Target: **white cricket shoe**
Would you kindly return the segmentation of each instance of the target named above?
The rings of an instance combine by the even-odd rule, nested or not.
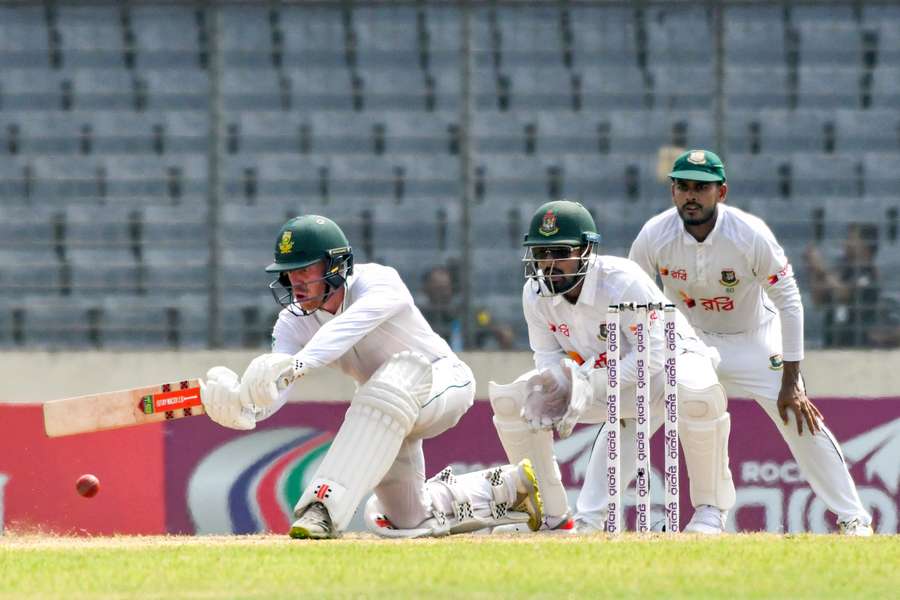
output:
[[[710,535],[722,534],[725,530],[725,521],[727,516],[727,512],[710,505],[701,505],[696,508],[693,516],[691,520],[683,530],[686,533],[698,533]]]
[[[577,516],[574,523],[576,533],[581,534],[586,534],[603,533],[605,530],[605,524],[597,525],[581,516]]]
[[[536,532],[550,534],[572,534],[577,533],[575,520],[568,515],[562,516],[550,516],[548,515],[543,517],[541,524]],[[507,533],[530,532],[530,527],[524,523],[517,523],[515,524],[503,525],[495,527],[491,530],[491,533]]]
[[[839,534],[844,535],[862,537],[868,537],[873,535],[873,528],[868,524],[863,523],[859,518],[855,518],[848,521],[838,521]]]
[[[313,502],[305,508],[298,518],[292,525],[289,534],[291,538],[298,539],[330,539],[339,537],[339,533],[335,529],[327,509],[321,502]]]

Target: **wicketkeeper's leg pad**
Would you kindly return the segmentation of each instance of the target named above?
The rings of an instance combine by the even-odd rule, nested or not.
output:
[[[426,482],[432,501],[432,515],[416,527],[405,529],[395,526],[375,494],[366,503],[364,521],[368,530],[382,537],[399,538],[436,537],[479,530],[504,525],[529,522],[529,513],[513,510],[522,495],[517,485],[517,465],[504,466],[455,476],[449,466]]]
[[[344,531],[364,495],[382,480],[396,457],[402,442],[413,428],[422,405],[427,399],[431,386],[432,376],[430,363],[423,355],[409,352],[400,352],[384,363],[359,390],[351,402],[343,423],[311,482],[295,506],[295,514],[299,516],[310,502],[322,502],[326,507],[337,531]]]
[[[707,504],[727,511],[735,504],[736,493],[729,465],[728,442],[730,431],[730,416],[727,410],[727,399],[724,388],[718,383],[702,389],[694,389],[679,385],[679,409],[680,415],[679,432],[689,477],[692,506]]]
[[[489,396],[494,414],[493,421],[502,445],[511,464],[516,464],[524,458],[530,459],[537,476],[543,498],[545,513],[550,516],[563,516],[569,512],[567,496],[557,461],[553,451],[553,431],[532,431],[521,415],[527,392],[527,379],[536,372],[530,372],[521,376],[511,384],[503,385],[490,381],[489,386]]]

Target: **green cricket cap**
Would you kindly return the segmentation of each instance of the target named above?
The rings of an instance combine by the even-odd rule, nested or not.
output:
[[[668,175],[674,179],[679,179],[712,182],[725,181],[726,179],[724,164],[718,155],[710,151],[704,150],[690,150],[678,156],[673,165],[672,170]]]

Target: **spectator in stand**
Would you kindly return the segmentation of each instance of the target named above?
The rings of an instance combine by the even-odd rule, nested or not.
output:
[[[879,321],[879,274],[874,262],[878,246],[878,226],[870,223],[851,223],[848,227],[843,256],[836,266],[828,267],[818,248],[813,245],[806,249],[805,257],[810,273],[810,287],[815,303],[825,310],[824,347],[866,347],[873,343],[868,334]]]

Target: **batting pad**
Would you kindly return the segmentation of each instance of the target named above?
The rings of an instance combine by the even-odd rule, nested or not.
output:
[[[567,514],[569,510],[566,492],[561,479],[561,474],[553,450],[553,432],[549,430],[533,432],[520,415],[527,391],[527,381],[519,380],[511,384],[501,385],[491,381],[489,385],[489,395],[494,414],[493,421],[502,445],[511,464],[516,464],[525,458],[530,459],[540,486],[545,512],[548,516],[562,516]]]
[[[701,390],[679,387],[679,405],[685,407],[678,428],[688,473],[692,506],[706,504],[725,510],[732,508],[736,500],[736,493],[729,465],[728,446],[730,431],[730,414],[724,411],[727,400],[720,384]]]
[[[358,391],[345,415],[344,421],[316,473],[295,507],[295,515],[299,516],[310,502],[322,502],[328,510],[336,530],[341,531],[346,528],[363,496],[382,480],[397,456],[401,443],[413,428],[421,406],[427,398],[431,385],[431,365],[423,356],[404,351],[392,357]]]

